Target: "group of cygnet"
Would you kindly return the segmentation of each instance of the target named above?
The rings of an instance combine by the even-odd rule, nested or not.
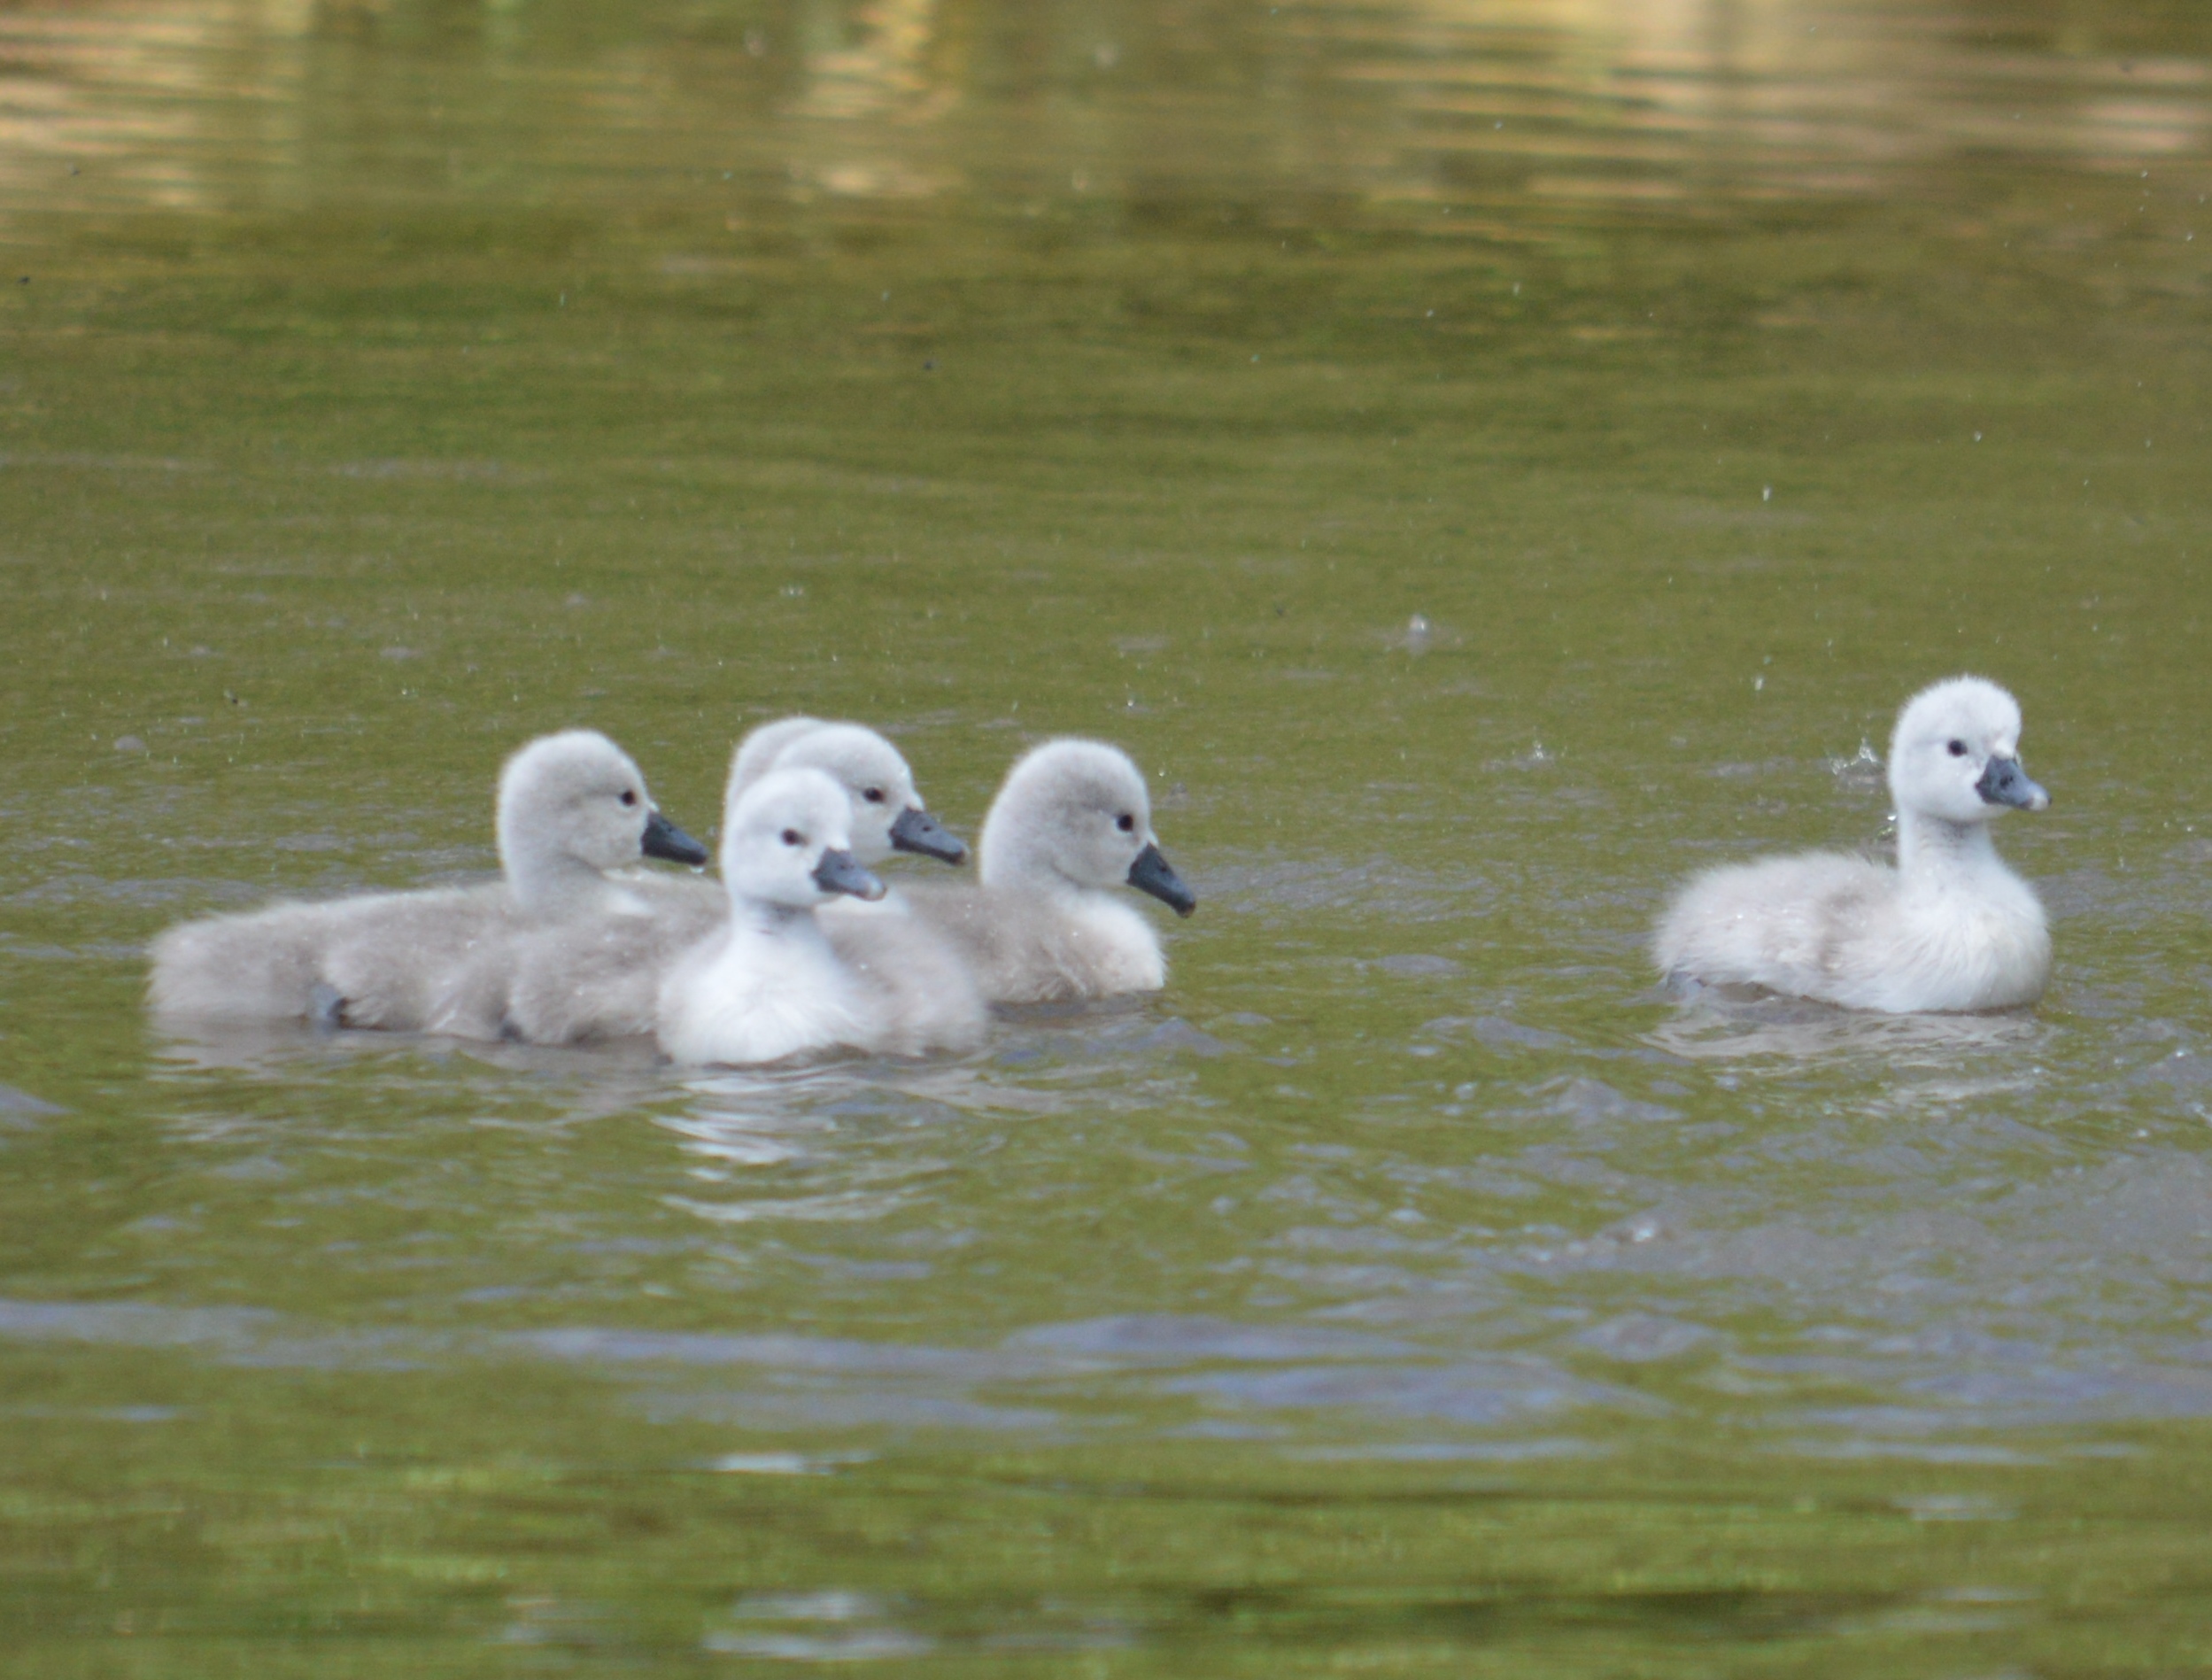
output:
[[[930,817],[896,748],[865,727],[795,717],[754,731],[734,755],[721,840],[722,884],[638,870],[641,856],[700,865],[707,851],[658,815],[635,764],[602,735],[576,731],[537,739],[509,760],[500,780],[497,828],[504,879],[492,886],[375,894],[190,922],[154,945],[151,1002],[166,1015],[322,1023],[562,1044],[647,1035],[684,1063],[765,1064],[836,1048],[911,1056],[971,1044],[989,1007],[1158,990],[1166,970],[1153,927],[1116,889],[1132,886],[1188,916],[1196,902],[1156,845],[1144,778],[1123,752],[1095,741],[1054,739],[1017,762],[987,814],[973,884],[918,883],[891,894],[869,868],[901,848],[958,864],[967,848]],[[1652,954],[1665,974],[1714,986],[1745,986],[1887,1013],[1985,1010],[2034,1002],[2051,972],[2051,943],[2039,900],[1996,855],[1988,823],[2007,809],[2044,809],[2049,798],[2022,770],[2018,704],[1994,683],[1963,676],[1926,688],[1901,711],[1887,763],[1899,826],[1894,869],[1842,854],[1814,854],[1717,868],[1688,883],[1659,923]]]
[[[1015,764],[987,814],[973,882],[918,883],[890,894],[870,868],[900,849],[959,864],[969,849],[927,812],[902,755],[876,732],[800,716],[756,729],[735,752],[719,844],[722,883],[640,868],[648,856],[700,866],[709,854],[657,812],[636,764],[604,735],[576,730],[535,739],[508,760],[499,780],[497,830],[503,879],[486,886],[382,894],[206,918],[168,930],[152,946],[151,1004],[164,1017],[231,1022],[286,1020],[564,1045],[650,1035],[678,1062],[756,1065],[839,1049],[910,1056],[970,1046],[981,1036],[989,1005],[1094,998],[1162,987],[1166,966],[1153,927],[1116,889],[1133,886],[1188,916],[1197,902],[1156,846],[1143,776],[1122,751],[1099,742],[1063,738],[1037,747]]]

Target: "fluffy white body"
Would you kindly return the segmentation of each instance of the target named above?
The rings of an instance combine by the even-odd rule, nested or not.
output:
[[[993,803],[980,839],[978,881],[972,885],[917,883],[900,895],[909,918],[954,942],[986,1001],[1011,1004],[1079,1000],[1158,990],[1165,984],[1167,964],[1151,924],[1117,889],[1134,886],[1188,915],[1197,902],[1162,856],[1153,832],[1144,778],[1125,754],[1101,742],[1060,739],[1042,744],[1015,763]],[[838,907],[824,918],[838,928],[884,911]]]
[[[1692,879],[1659,924],[1652,951],[1661,971],[1717,984],[1749,984],[1857,1009],[1898,1013],[1993,1010],[2031,1003],[2044,992],[2052,963],[2046,915],[2033,890],[1999,860],[1990,835],[1989,820],[2007,808],[2043,809],[2048,796],[2023,773],[2018,759],[2021,712],[2010,694],[1982,678],[1961,677],[1936,684],[1903,708],[1891,746],[1888,777],[1898,815],[1898,865],[1893,869],[1837,854],[1812,854],[1717,869]]]
[[[501,772],[497,823],[503,879],[487,886],[368,894],[322,903],[280,903],[259,911],[205,918],[169,930],[154,941],[149,1000],[161,1015],[228,1021],[316,1019],[330,1025],[495,1038],[501,1033],[514,945],[530,931],[580,919],[644,916],[652,884],[616,874],[648,854],[703,863],[706,852],[659,817],[635,764],[603,735],[580,730],[538,739],[511,757]]]
[[[679,956],[721,931],[731,914],[731,895],[723,882],[662,877],[638,889],[642,917],[602,914],[569,918],[527,934],[517,942],[506,1002],[507,1030],[532,1043],[570,1044],[654,1034],[659,1022],[661,986]],[[870,866],[903,849],[955,863],[966,855],[966,846],[942,829],[926,809],[905,760],[885,737],[862,726],[796,716],[757,728],[734,751],[724,802],[729,809],[762,778],[777,770],[811,770],[828,776],[846,795],[849,809],[849,848],[859,863]],[[908,926],[886,906],[882,916],[838,926],[832,936],[839,958],[896,989],[935,973],[947,1000],[943,1010],[932,1010],[925,998],[903,996],[890,1014],[910,1029],[901,1041],[927,1048],[957,1039],[972,1010],[972,992],[951,950],[932,948],[925,931]]]
[[[962,968],[932,942],[898,932],[858,935],[859,956],[844,955],[816,915],[819,907],[843,894],[879,899],[884,889],[851,853],[852,809],[845,790],[824,771],[805,768],[771,770],[732,795],[725,817],[721,864],[730,907],[723,925],[671,962],[659,988],[655,1034],[663,1050],[677,1061],[747,1065],[777,1062],[836,1049],[909,1054],[972,1044],[983,1030],[984,1008]]]

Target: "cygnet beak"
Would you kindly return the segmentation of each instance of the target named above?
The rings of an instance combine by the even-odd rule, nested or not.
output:
[[[1992,757],[1975,788],[1984,802],[2031,810],[2040,810],[2047,808],[2051,801],[2046,790],[2027,777],[2017,757]]]
[[[707,848],[676,826],[655,809],[649,812],[641,841],[642,855],[694,867],[703,866],[709,861],[710,854]]]
[[[889,829],[889,838],[894,849],[909,852],[955,864],[964,862],[969,849],[966,843],[943,828],[931,813],[917,806],[903,809]]]
[[[1181,917],[1193,914],[1198,902],[1195,894],[1182,881],[1156,844],[1148,844],[1133,861],[1126,878],[1127,884],[1167,903]]]
[[[870,902],[884,898],[886,888],[877,877],[859,864],[853,854],[847,850],[825,849],[811,875],[816,886],[827,893],[849,894]]]

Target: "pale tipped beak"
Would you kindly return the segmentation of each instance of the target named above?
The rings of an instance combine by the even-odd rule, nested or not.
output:
[[[709,861],[710,855],[707,848],[673,825],[655,809],[648,814],[641,842],[642,855],[695,867],[702,866]]]
[[[886,888],[878,878],[861,865],[849,850],[825,849],[811,875],[816,886],[826,893],[849,894],[870,902],[884,898]]]
[[[1991,757],[1975,789],[1984,802],[2029,810],[2040,810],[2048,808],[2051,800],[2046,790],[2027,777],[2017,757]]]
[[[888,830],[893,848],[934,858],[955,865],[965,861],[969,849],[966,843],[942,827],[932,814],[917,806],[904,809]]]

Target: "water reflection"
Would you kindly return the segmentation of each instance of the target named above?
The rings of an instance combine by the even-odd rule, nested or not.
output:
[[[732,192],[868,200],[926,197],[948,190],[1133,200],[1212,182],[1241,193],[1334,194],[1439,234],[1533,235],[1550,213],[1665,211],[1762,198],[1890,193],[1922,168],[2011,155],[2074,159],[2117,170],[2202,153],[2212,133],[2212,67],[2189,33],[2105,50],[2092,32],[2061,57],[1994,43],[1970,12],[1740,0],[1523,0],[1504,6],[1457,0],[1133,11],[1112,20],[961,0],[795,0],[787,8],[703,14],[649,9],[604,20],[559,5],[490,6],[476,27],[425,3],[360,10],[307,0],[166,0],[166,4],[15,7],[0,17],[0,213],[251,212],[383,176],[390,189],[492,203],[512,191],[514,159],[560,165],[572,193],[668,195],[677,183],[643,165],[662,133],[690,135],[698,162],[742,175]],[[385,57],[403,43],[409,76],[395,81]]]
[[[352,1242],[329,1195],[361,1180],[364,1148],[391,1157],[364,1214],[409,1204],[458,1234],[476,1219],[473,1191],[441,1185],[440,1149],[312,1098],[310,1084],[450,1103],[468,1130],[512,1126],[514,1142],[491,1174],[518,1213],[493,1264],[421,1256],[450,1303],[422,1323],[329,1325],[292,1312],[109,1302],[0,1302],[0,1338],[168,1349],[228,1365],[383,1369],[545,1359],[603,1374],[646,1416],[764,1429],[1220,1432],[1365,1452],[1582,1451],[1613,1428],[1706,1405],[1790,1450],[1972,1453],[1975,1432],[2212,1414],[2199,1328],[2167,1312],[2170,1289],[2212,1272],[2202,1236],[2203,1156],[2142,1127],[2113,1155],[2069,1128],[2115,1107],[2143,1119],[2195,1095],[2205,1058],[2163,1049],[2104,1078],[2068,1062],[2063,1021],[2029,1017],[1892,1018],[1710,995],[1645,1031],[1635,1053],[1483,1016],[1463,1035],[1428,1023],[1473,1079],[1442,1102],[1438,1084],[1399,1074],[1365,1101],[1381,1132],[1265,1128],[1209,1097],[1272,1066],[1265,1043],[1249,1045],[1128,1010],[1011,1025],[974,1057],[924,1065],[855,1062],[777,1073],[697,1073],[580,1056],[313,1036],[169,1063],[174,1136],[201,1158],[179,1188],[200,1209],[213,1194],[322,1231],[325,1289],[349,1268],[378,1279],[394,1258]],[[1094,1250],[1118,1294],[1163,1267],[1172,1296],[1215,1293],[1227,1309],[1069,1313],[1092,1289],[1067,1228],[1122,1204],[1087,1188],[1127,1171],[1149,1186],[1145,1245]],[[506,1277],[584,1262],[553,1328],[506,1330],[483,1320]],[[777,1302],[794,1289],[813,1318],[841,1300],[901,1327],[886,1336],[806,1333]],[[644,1275],[647,1294],[719,1305],[720,1329],[656,1328],[631,1292]],[[559,1133],[592,1145],[601,1169],[536,1158]],[[283,1103],[271,1113],[227,1093],[242,1069]],[[1018,1328],[983,1334],[1004,1292]]]
[[[942,115],[959,97],[949,75],[932,88],[927,65],[939,29],[940,0],[866,0],[852,7],[849,21],[834,0],[816,0],[799,13],[798,30],[804,51],[804,86],[792,110],[800,117],[834,120],[878,117],[893,112],[908,122],[927,121]]]
[[[1858,1058],[1870,1067],[1955,1067],[1962,1059],[1996,1057],[2030,1057],[2053,1033],[2030,1011],[1985,1015],[1886,1016],[1845,1010],[1753,992],[1731,996],[1728,988],[1700,987],[1692,1002],[1644,1040],[1655,1048],[1690,1061],[1733,1061],[1770,1057],[1797,1063],[1837,1057]]]

